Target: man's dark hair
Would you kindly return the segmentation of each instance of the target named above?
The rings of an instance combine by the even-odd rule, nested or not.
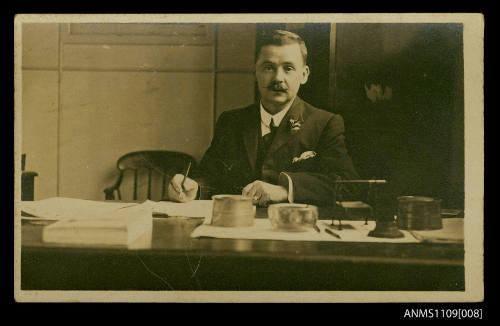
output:
[[[307,48],[304,42],[300,36],[294,33],[288,31],[282,30],[274,30],[270,32],[264,32],[260,35],[259,40],[259,47],[257,53],[257,61],[259,57],[262,47],[269,45],[274,45],[279,46],[291,44],[298,44],[303,58],[303,63],[306,64],[307,62]]]

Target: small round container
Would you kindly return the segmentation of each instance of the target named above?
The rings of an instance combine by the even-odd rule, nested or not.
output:
[[[274,229],[283,231],[296,232],[302,232],[312,230],[316,224],[318,217],[318,211],[317,206],[302,204],[279,203],[281,204],[273,204],[268,207],[268,216]]]
[[[212,225],[216,226],[231,227],[241,227],[252,226],[254,222],[256,208],[252,202],[252,198],[246,197],[239,195],[212,195],[213,203]]]
[[[442,227],[441,208],[440,210],[441,200],[428,197],[416,196],[400,196],[398,199],[398,205],[397,224],[400,229],[421,230],[432,230],[441,229]]]

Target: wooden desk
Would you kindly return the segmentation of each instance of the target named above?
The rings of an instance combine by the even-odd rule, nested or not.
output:
[[[202,219],[154,218],[151,247],[143,250],[132,250],[108,247],[98,248],[78,248],[44,244],[41,240],[42,225],[22,222],[21,276],[21,290],[252,290],[308,290],[312,291],[331,290],[385,290],[420,291],[424,290],[464,291],[464,244],[413,244],[275,241],[264,240],[190,239],[191,231],[201,223]]]

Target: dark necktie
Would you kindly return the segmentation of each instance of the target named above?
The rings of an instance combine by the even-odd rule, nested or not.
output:
[[[278,128],[279,127],[275,126],[273,118],[271,118],[270,127],[270,133],[266,134],[263,138],[264,148],[265,152],[267,152],[272,143],[274,137]]]

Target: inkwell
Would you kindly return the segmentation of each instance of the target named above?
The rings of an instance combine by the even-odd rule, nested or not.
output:
[[[394,212],[391,197],[386,191],[383,191],[388,181],[382,179],[360,180],[342,180],[339,176],[335,183],[336,183],[335,188],[337,204],[342,206],[343,198],[342,191],[344,184],[367,184],[368,188],[366,200],[371,206],[372,212],[372,217],[376,220],[376,225],[375,229],[369,232],[368,236],[386,238],[400,238],[405,236],[399,229],[394,217]],[[342,230],[341,218],[344,214],[339,214],[338,220],[339,219],[338,229]],[[367,226],[368,217],[366,215],[365,224]],[[334,225],[332,218],[332,226]],[[359,208],[364,208],[360,206]]]
[[[405,236],[399,229],[394,216],[393,200],[386,190],[387,180],[377,180],[377,183],[370,184],[369,191],[369,201],[373,208],[373,213],[376,223],[375,229],[369,232],[368,236],[372,237],[387,238],[401,238]]]

